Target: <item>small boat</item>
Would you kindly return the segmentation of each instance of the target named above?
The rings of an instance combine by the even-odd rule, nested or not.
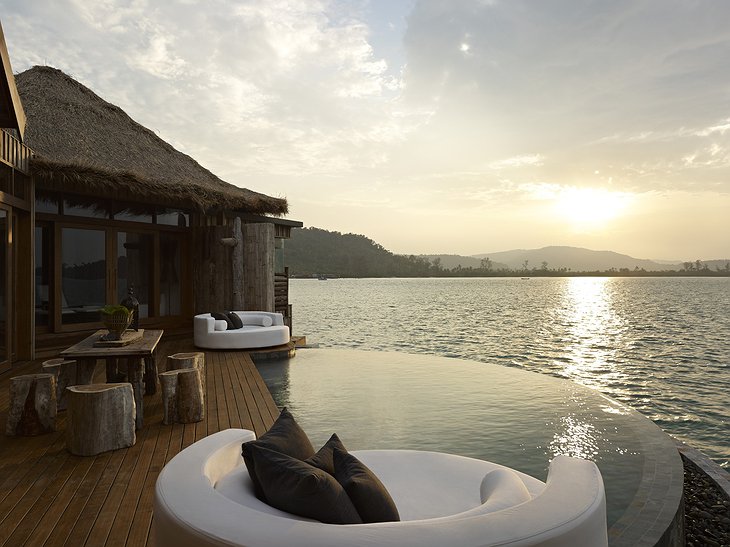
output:
[[[531,278],[529,277],[521,277],[522,280],[528,280]]]
[[[328,279],[326,275],[321,274],[319,275],[318,275],[317,279],[321,281],[327,281]]]

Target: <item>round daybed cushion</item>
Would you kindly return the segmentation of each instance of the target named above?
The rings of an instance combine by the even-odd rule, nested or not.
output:
[[[372,546],[445,546],[483,547],[499,545],[557,547],[572,545],[607,547],[605,496],[600,473],[593,462],[559,455],[551,462],[547,483],[490,462],[448,454],[407,450],[369,450],[351,452],[379,477],[390,493],[403,521],[368,524],[335,525],[299,518],[270,507],[256,498],[240,453],[241,443],[255,439],[253,431],[230,429],[216,433],[193,444],[174,457],[160,473],[156,484],[153,525],[157,545],[161,547],[218,546],[277,547],[283,545],[298,547]],[[514,489],[513,474],[529,492],[531,500],[511,505],[523,495]],[[484,479],[492,471],[500,471],[502,478]],[[505,491],[491,480],[505,480]],[[480,497],[483,491],[489,495],[485,504]]]

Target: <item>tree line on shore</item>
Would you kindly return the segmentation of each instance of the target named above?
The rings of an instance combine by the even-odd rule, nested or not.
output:
[[[576,271],[563,267],[551,267],[546,261],[537,266],[530,265],[527,260],[518,268],[508,268],[496,265],[488,258],[481,259],[478,267],[464,267],[444,268],[439,257],[430,259],[413,255],[401,255],[390,252],[381,245],[363,235],[342,233],[313,228],[293,229],[291,239],[286,242],[285,261],[292,277],[311,277],[315,276],[336,277],[526,277],[598,276],[610,276],[730,276],[730,261],[723,266],[712,269],[700,261],[684,262],[679,270],[648,271],[640,268],[612,268],[600,271]]]

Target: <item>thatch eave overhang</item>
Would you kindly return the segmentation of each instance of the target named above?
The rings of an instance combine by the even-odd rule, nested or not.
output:
[[[255,214],[262,214],[279,216],[288,213],[288,205],[285,199],[272,197],[241,188],[216,190],[188,181],[177,183],[153,180],[134,172],[108,170],[89,164],[77,162],[62,162],[51,160],[35,155],[30,162],[31,173],[36,181],[36,188],[41,191],[64,192],[98,198],[102,196],[113,199],[151,205],[155,205],[191,209],[201,213],[210,213],[229,210],[237,210]]]

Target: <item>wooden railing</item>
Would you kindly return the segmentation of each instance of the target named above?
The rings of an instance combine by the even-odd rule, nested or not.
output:
[[[275,311],[283,315],[285,324],[287,324],[291,330],[292,326],[291,317],[291,307],[288,298],[289,278],[288,267],[286,267],[283,273],[275,273],[274,278],[274,287]]]
[[[32,153],[30,149],[5,130],[0,131],[0,161],[11,166],[25,174],[29,174],[29,160]]]

